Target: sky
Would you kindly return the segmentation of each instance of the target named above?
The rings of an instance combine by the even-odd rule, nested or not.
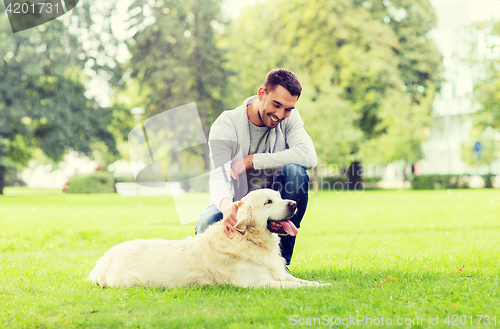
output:
[[[469,17],[471,21],[476,21],[487,20],[493,17],[500,17],[500,0],[472,0],[468,1],[469,13]],[[429,1],[435,6],[438,6],[443,4],[456,2],[456,0],[433,0]]]

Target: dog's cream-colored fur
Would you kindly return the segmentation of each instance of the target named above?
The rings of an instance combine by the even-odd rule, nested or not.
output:
[[[160,239],[127,241],[113,247],[100,258],[89,275],[90,280],[102,286],[143,286],[172,288],[193,284],[203,285],[228,283],[241,287],[261,287],[265,286],[287,288],[324,285],[320,283],[298,279],[286,272],[285,261],[280,252],[278,235],[270,232],[267,227],[268,220],[278,221],[289,218],[295,213],[295,207],[291,209],[289,200],[283,200],[278,192],[267,189],[252,191],[242,200],[238,208],[236,228],[244,235],[233,234],[232,238],[227,237],[222,222],[214,223],[204,232],[195,237],[189,237],[183,240],[168,240]]]

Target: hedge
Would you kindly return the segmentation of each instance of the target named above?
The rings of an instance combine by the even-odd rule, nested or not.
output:
[[[444,189],[465,188],[469,188],[470,175],[418,175],[413,177],[411,184],[413,189]]]
[[[66,188],[66,193],[112,193],[116,192],[115,188],[115,184],[125,182],[136,182],[134,176],[120,176],[114,177],[112,173],[103,171],[85,175],[76,175],[69,178],[70,183]],[[185,178],[181,181],[182,187],[185,191],[200,192],[209,192],[208,175],[190,178]]]
[[[414,176],[412,183],[412,189],[446,189],[465,188],[469,188],[470,174],[464,174],[460,175],[422,175]],[[492,188],[493,186],[492,181],[493,175],[490,174],[486,175],[481,175],[485,183],[485,188]]]
[[[126,177],[114,177],[112,173],[103,171],[85,175],[76,175],[69,178],[70,183],[67,187],[67,193],[115,193],[115,183],[120,182],[131,182],[135,181],[134,176]],[[467,174],[461,175],[420,175],[414,176],[411,183],[413,189],[444,189],[469,188],[469,181],[471,175]],[[348,181],[346,176],[324,176],[318,178],[318,188],[322,190],[334,190],[338,191],[347,190]],[[188,181],[190,186],[183,186],[184,189],[199,192],[208,192],[208,183],[206,177],[197,177]],[[377,183],[382,179],[379,177],[362,177],[363,183],[362,189],[377,189]],[[482,175],[486,188],[491,188],[493,175]]]
[[[67,187],[67,193],[116,193],[115,184],[116,180],[112,173],[108,172],[93,172],[95,173],[84,175],[76,175],[69,178],[70,183]]]

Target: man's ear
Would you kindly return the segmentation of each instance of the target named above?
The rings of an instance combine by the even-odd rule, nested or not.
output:
[[[261,86],[258,90],[258,95],[259,101],[262,101],[264,95],[266,91],[266,90],[264,86]]]
[[[239,201],[240,203],[239,208],[237,214],[237,220],[238,220],[235,226],[235,228],[241,232],[244,232],[250,223],[252,215],[251,211],[251,207],[248,205],[244,205],[243,202]]]

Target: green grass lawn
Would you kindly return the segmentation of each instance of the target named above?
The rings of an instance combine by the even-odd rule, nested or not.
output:
[[[173,199],[166,197],[136,197],[124,198],[117,195],[62,195],[57,193],[29,196],[29,191],[7,190],[7,196],[0,196],[0,327],[67,328],[77,327],[114,328],[281,328],[312,327],[305,324],[315,322],[318,327],[335,327],[335,319],[359,328],[391,321],[394,327],[440,328],[500,327],[500,302],[499,279],[500,257],[500,194],[499,190],[378,191],[359,193],[320,193],[310,196],[309,207],[300,229],[291,268],[292,274],[300,278],[330,282],[332,286],[292,290],[245,289],[228,286],[186,287],[170,290],[147,288],[101,288],[85,280],[95,261],[109,248],[122,241],[138,238],[153,238],[180,239],[193,233],[194,225],[178,226]],[[439,326],[429,325],[429,318],[437,318]]]

